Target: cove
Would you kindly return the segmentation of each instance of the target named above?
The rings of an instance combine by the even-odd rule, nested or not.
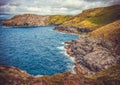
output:
[[[11,28],[0,26],[0,65],[14,66],[19,68],[33,75],[52,75],[58,73],[62,73],[67,71],[71,71],[73,70],[72,67],[74,63],[69,57],[65,55],[64,44],[65,41],[69,41],[73,39],[78,38],[78,36],[73,34],[66,34],[55,31],[53,29],[55,26],[34,27],[26,28]]]

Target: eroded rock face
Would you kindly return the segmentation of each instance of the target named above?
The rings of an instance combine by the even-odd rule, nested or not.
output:
[[[53,29],[56,30],[57,30],[61,32],[68,33],[81,33],[82,32],[87,33],[91,31],[91,30],[84,28],[75,27],[66,25],[60,25],[58,26],[57,26]]]
[[[75,65],[76,65],[75,69],[78,73],[87,74],[88,74],[100,71],[106,69],[107,69],[112,66],[112,65],[117,64],[120,62],[120,55],[115,55],[117,54],[112,53],[111,49],[107,48],[106,44],[101,40],[94,39],[85,37],[82,37],[79,39],[71,41],[71,44],[67,45],[65,48],[67,49],[67,53],[71,56],[75,57]]]
[[[46,20],[50,17],[48,16],[43,16],[32,14],[26,14],[22,15],[17,15],[10,19],[8,19],[2,22],[2,23],[4,26],[8,26],[19,27],[17,26],[22,27],[36,26],[45,26],[46,24],[45,25],[45,20]]]

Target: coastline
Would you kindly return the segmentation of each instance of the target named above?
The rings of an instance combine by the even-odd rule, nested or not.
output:
[[[71,68],[71,73],[76,74],[75,67],[75,58],[71,56],[68,54],[67,53],[67,49],[65,49],[66,43],[64,47],[65,51],[64,53],[67,57],[71,58],[70,59],[73,63],[72,67]]]
[[[73,63],[71,67],[71,65],[69,66],[68,67],[68,71],[66,72],[70,72],[69,71],[74,74],[76,73],[74,69],[75,65],[75,58],[67,54],[67,49],[65,49],[65,47],[67,44],[66,45],[64,41],[62,44],[64,46],[58,47],[56,47],[62,51],[62,52],[59,53],[63,53],[61,54],[65,55],[65,57],[68,57],[71,61]]]
[[[61,69],[64,65],[66,67],[66,71],[59,73],[58,70],[55,74],[51,75],[40,75],[38,74],[37,76],[33,75],[28,72],[21,69],[13,66],[14,65],[8,66],[4,66],[0,65],[0,85],[119,85],[120,83],[120,36],[119,38],[120,32],[120,5],[118,4],[119,5],[108,6],[104,7],[92,8],[84,10],[83,9],[81,13],[74,15],[70,16],[62,15],[47,15],[43,16],[34,14],[25,14],[17,15],[12,18],[4,20],[1,25],[6,26],[3,28],[10,28],[12,27],[17,28],[26,27],[24,28],[35,27],[52,25],[56,28],[50,30],[56,31],[63,34],[71,34],[78,35],[78,38],[73,39],[73,38],[69,41],[63,42],[59,45],[63,47],[57,47],[56,45],[53,47],[60,49],[60,55],[56,58],[64,56],[63,57],[60,62],[64,61],[68,61],[68,63],[66,64],[62,63],[62,65],[57,69]],[[48,68],[51,68],[47,64],[48,62],[44,62],[48,60],[42,58],[45,60],[42,60],[45,64],[44,66],[48,66]],[[30,61],[30,63],[26,65],[32,68],[31,64],[35,65],[35,62],[34,64]],[[42,71],[41,67],[37,64],[35,68],[40,67],[40,71],[38,72]],[[52,60],[51,56],[54,56],[49,54],[50,51],[48,51],[48,55]],[[48,73],[49,73],[55,70],[51,70],[47,69]],[[39,50],[36,51],[41,54],[42,54],[41,56],[45,57],[43,55]],[[32,39],[38,35],[36,35],[33,37],[30,36]],[[5,32],[8,36],[10,35],[9,33]],[[52,63],[55,65],[58,65],[58,63]],[[4,59],[4,55],[0,55],[3,57],[3,61]],[[49,40],[47,44],[49,44],[50,40]],[[30,42],[24,42],[27,44]],[[51,38],[49,39],[54,39],[50,36]],[[12,53],[16,56],[14,52]],[[32,62],[33,57],[31,57]],[[36,63],[38,59],[35,60]],[[55,66],[52,67],[56,69]],[[4,37],[0,39],[4,39]],[[45,39],[47,38],[43,38],[43,40]],[[43,44],[42,40],[40,40]],[[30,57],[27,53],[28,57]],[[21,63],[23,62],[19,62],[17,63]],[[67,40],[66,38],[64,41]],[[52,43],[55,44],[56,42]],[[11,44],[15,45],[14,43]],[[54,62],[54,58],[53,61],[51,62]],[[36,39],[39,40],[39,38]],[[56,51],[59,52],[59,50]],[[12,39],[7,39],[10,40]]]
[[[111,55],[111,50],[108,48],[106,48],[107,44],[104,43],[106,42],[101,41],[103,40],[89,38],[89,36],[83,36],[79,39],[77,39],[70,41],[72,42],[67,42],[65,43],[69,43],[65,46],[66,52],[69,56],[74,58],[75,60],[75,65],[74,69],[78,75],[79,74],[86,75],[93,74],[100,71],[110,68],[112,65],[117,64],[119,59],[116,59],[116,57],[120,57],[120,56],[119,56],[112,54]]]
[[[89,71],[88,70],[88,69],[81,66],[79,64],[77,61],[77,57],[74,55],[73,54],[69,46],[72,45],[72,41],[73,42],[80,39],[80,37],[84,37],[84,34],[81,34],[81,35],[77,33],[73,32],[69,32],[62,30],[62,31],[54,29],[52,30],[54,30],[61,33],[68,34],[74,34],[79,36],[79,37],[74,39],[70,41],[65,41],[64,44],[65,44],[64,49],[65,50],[64,54],[69,57],[70,57],[70,58],[74,63],[74,65],[72,67],[72,73],[75,74],[83,74],[81,75],[89,74],[93,74],[93,72]]]
[[[114,55],[112,55],[108,48],[104,47],[106,45],[101,40],[97,40],[93,39],[88,36],[81,35],[80,38],[69,41],[67,41],[63,43],[60,44],[64,45],[65,43],[65,46],[58,49],[63,49],[64,47],[65,51],[64,54],[69,57],[75,62],[73,67],[72,67],[75,72],[75,73],[70,72],[58,73],[51,76],[46,75],[42,76],[41,75],[35,76],[31,75],[27,73],[23,73],[25,72],[19,69],[20,68],[16,68],[8,67],[6,68],[7,70],[4,70],[5,67],[1,67],[0,65],[0,70],[2,69],[3,72],[6,71],[4,72],[8,71],[7,72],[10,77],[14,77],[15,76],[15,78],[11,79],[14,83],[14,81],[16,82],[18,81],[23,83],[23,82],[28,83],[29,80],[29,83],[35,85],[33,84],[48,85],[53,85],[54,82],[58,84],[56,84],[54,85],[60,84],[62,85],[66,84],[66,85],[69,85],[69,81],[74,82],[74,84],[72,85],[79,85],[81,82],[82,84],[80,85],[85,85],[87,84],[91,85],[95,85],[94,83],[96,82],[93,81],[89,81],[91,80],[85,77],[92,74],[94,74],[93,75],[102,70],[105,70],[112,66],[112,65],[117,63],[115,57],[114,59]],[[10,78],[7,79],[6,73],[4,73],[1,72],[2,77],[9,81],[7,82],[9,83]],[[18,76],[20,76],[21,80],[20,81],[18,80]],[[97,85],[98,83],[99,82],[96,80],[94,81],[97,81],[96,84]],[[66,79],[68,82],[68,84],[67,84],[66,83]],[[58,81],[60,82],[55,82]],[[89,82],[84,82],[87,81]],[[64,84],[63,83],[61,82],[64,82]],[[13,75],[14,73],[15,75]],[[102,81],[101,79],[100,81]],[[115,82],[117,82],[116,80]],[[101,60],[102,59],[104,60]],[[62,79],[64,80],[61,80]]]

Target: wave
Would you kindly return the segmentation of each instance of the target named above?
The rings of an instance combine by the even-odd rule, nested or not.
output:
[[[62,47],[56,47],[59,49],[64,51],[62,51],[59,53],[66,55],[64,56],[68,56],[70,60],[74,63],[75,62],[75,58],[68,55],[65,48],[63,47],[65,46],[60,46]],[[74,75],[76,73],[74,69],[75,67],[75,65],[73,63],[72,65],[68,65],[67,67],[69,71],[71,71]]]
[[[43,77],[43,75],[37,75],[33,77],[39,78],[37,77]]]
[[[65,50],[64,46],[61,46],[56,48],[60,49],[58,50]]]
[[[60,44],[64,45],[66,43],[63,42]]]

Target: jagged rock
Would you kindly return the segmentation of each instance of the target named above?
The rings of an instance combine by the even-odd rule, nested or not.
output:
[[[103,45],[104,41],[97,39],[93,40],[91,37],[91,40],[88,36],[88,38],[84,37],[79,38],[81,39],[76,40],[72,40],[71,43],[70,45],[69,43],[69,48],[67,49],[70,55],[71,55],[76,58],[75,59],[76,64],[74,65],[77,65],[76,68],[78,72],[78,66],[80,66],[79,68],[79,72],[80,74],[80,70],[82,74],[87,73],[92,73],[103,70],[104,69],[106,69],[119,62],[120,62],[120,58],[119,60],[120,56],[119,55],[115,55],[111,53],[111,49],[106,48],[106,47],[107,46]],[[72,50],[72,54],[71,52]],[[87,69],[89,70],[86,70]],[[86,72],[83,72],[84,71]]]

